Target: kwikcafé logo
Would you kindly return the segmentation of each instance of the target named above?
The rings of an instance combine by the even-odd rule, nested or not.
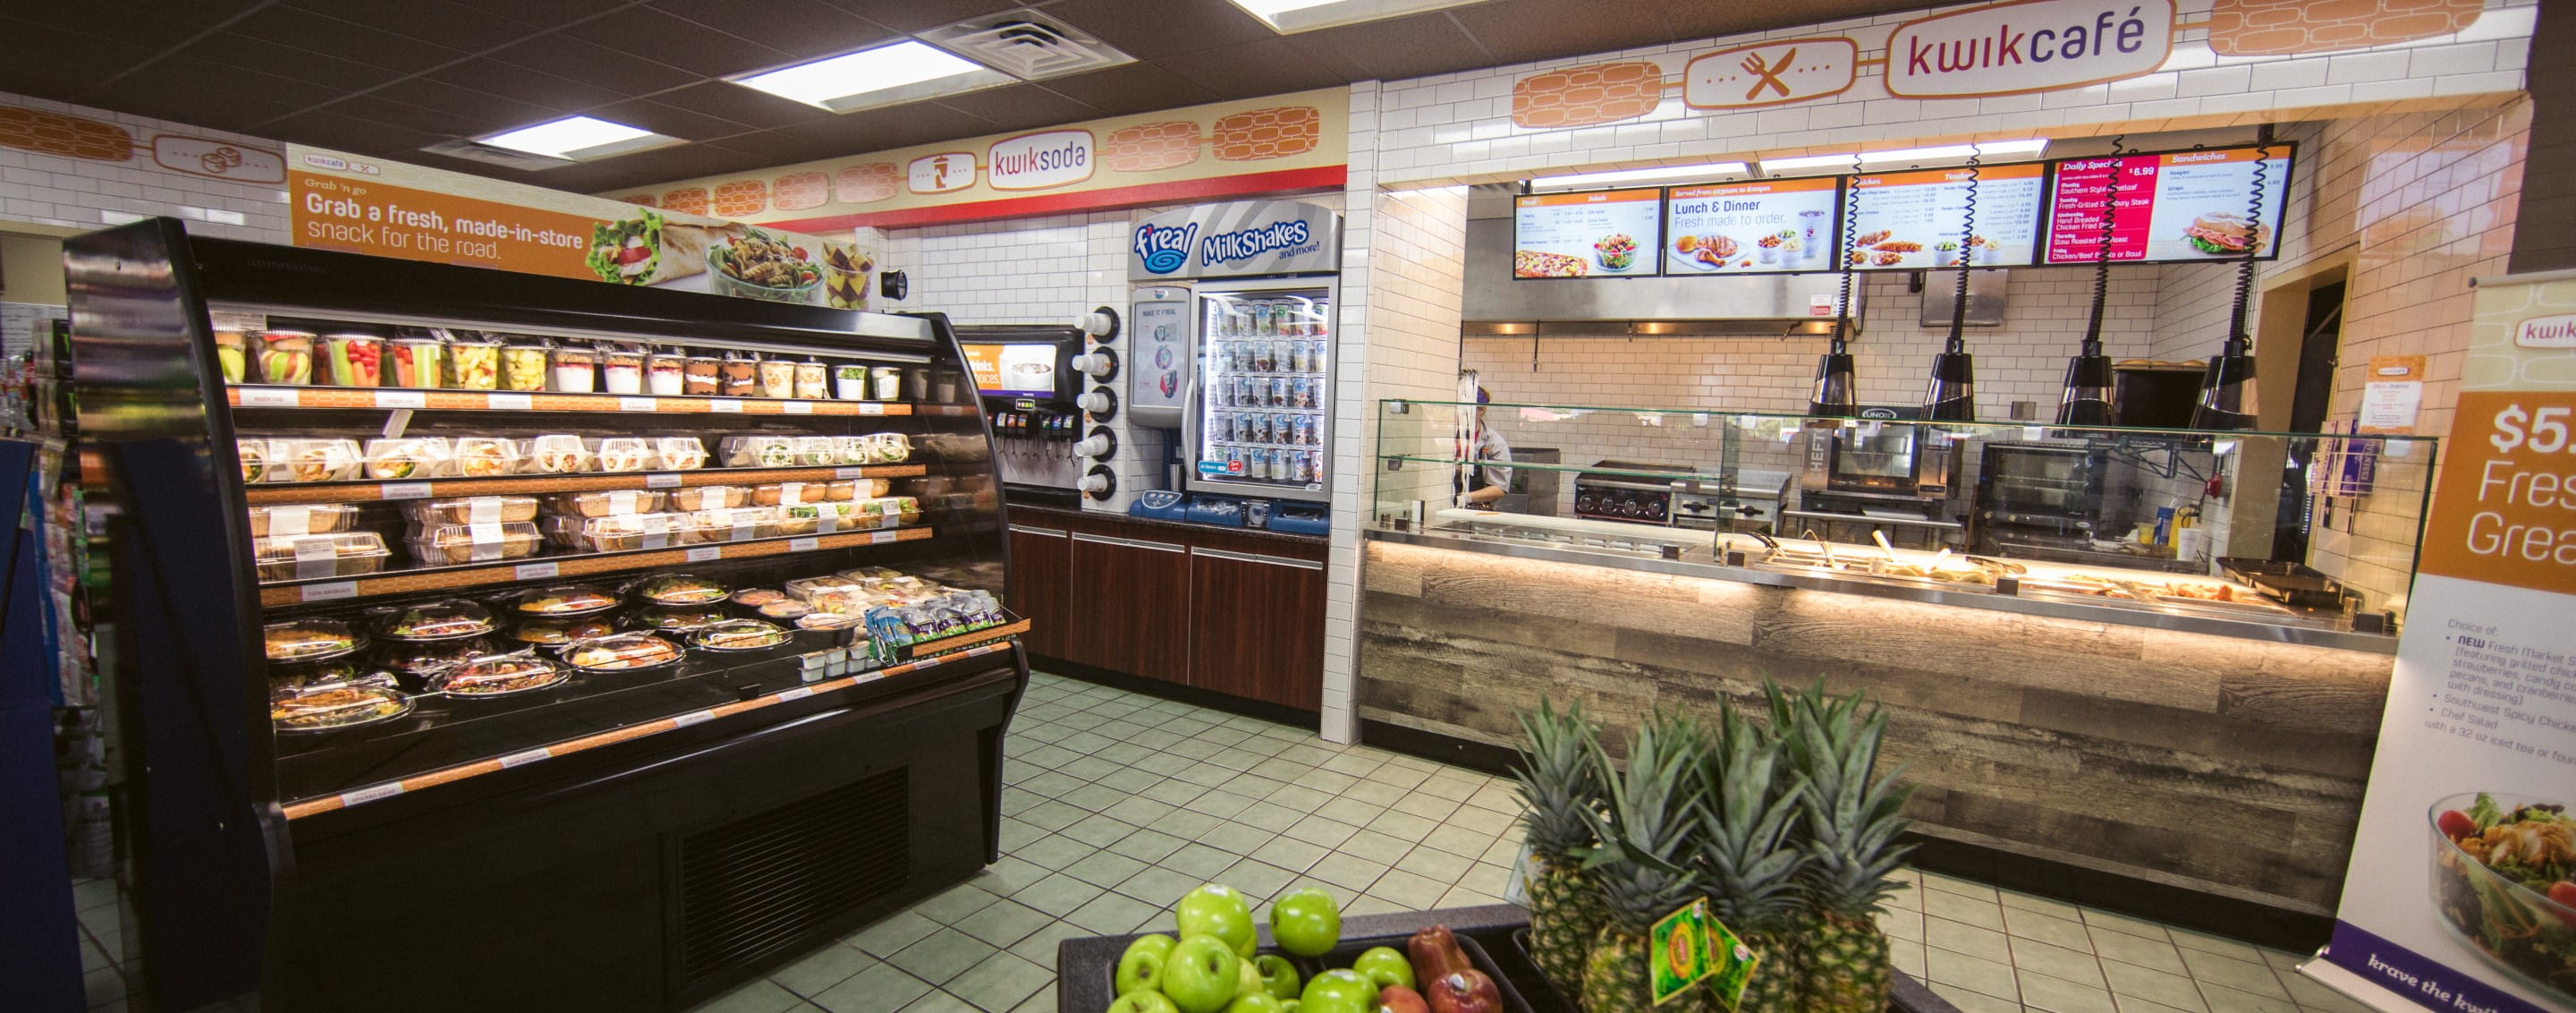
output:
[[[1150,274],[1167,274],[1179,269],[1187,263],[1199,226],[1194,222],[1180,227],[1158,226],[1151,224],[1140,225],[1134,232],[1133,251]]]

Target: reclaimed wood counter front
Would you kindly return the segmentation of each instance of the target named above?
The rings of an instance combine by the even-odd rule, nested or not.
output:
[[[1757,705],[1763,678],[1868,693],[1891,710],[1888,753],[1920,787],[1908,811],[1924,834],[2306,913],[2329,913],[2340,888],[2393,661],[2389,654],[2230,637],[1507,556],[1369,539],[1359,620],[1359,705],[1362,718],[1477,742],[1510,745],[1519,737],[1513,714],[1544,696],[1581,700],[1620,744],[1640,714],[1657,705],[1713,709],[1721,696]]]

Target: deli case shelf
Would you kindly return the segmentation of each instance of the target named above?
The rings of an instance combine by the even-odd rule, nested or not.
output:
[[[191,237],[180,223],[156,218],[67,242],[82,422],[100,441],[117,600],[118,720],[128,746],[126,883],[138,901],[126,938],[157,998],[179,1009],[248,998],[272,1009],[446,1009],[541,1003],[596,1008],[684,1009],[819,943],[970,876],[999,855],[1000,739],[1027,679],[1020,620],[999,605],[1009,566],[989,433],[973,402],[637,393],[644,368],[710,360],[783,383],[891,371],[962,375],[963,361],[945,317],[871,314]],[[798,888],[778,890],[779,861],[792,855]]]

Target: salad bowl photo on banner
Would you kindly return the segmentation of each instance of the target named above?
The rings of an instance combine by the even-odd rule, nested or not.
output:
[[[2527,1013],[2576,1011],[2576,767],[2576,582],[2576,481],[2576,277],[2481,280],[2452,437],[2442,445],[2435,493],[2332,941],[2302,972],[2378,1007]]]

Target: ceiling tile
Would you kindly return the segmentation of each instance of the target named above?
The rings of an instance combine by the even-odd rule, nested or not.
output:
[[[1044,81],[1040,86],[1098,109],[1098,115],[1121,115],[1156,111],[1215,101],[1216,94],[1153,63],[1136,63]]]
[[[641,96],[702,81],[705,76],[555,33],[489,54],[494,59],[583,83],[615,97]]]
[[[158,55],[154,49],[87,32],[0,16],[0,36],[9,39],[9,55],[0,65],[7,68],[15,80],[32,84],[21,89],[24,93],[68,101],[96,87],[102,82]]]
[[[1676,39],[1683,41],[1925,8],[1936,4],[1925,0],[1799,0],[1793,5],[1728,4],[1708,3],[1701,0],[1655,0]]]
[[[272,138],[397,160],[416,160],[422,146],[449,139],[444,135],[431,133],[373,118],[351,115],[326,108],[300,112],[261,124],[261,131]]]
[[[1024,6],[1012,0],[828,0],[835,6],[856,14],[896,32],[915,32],[949,25],[971,18]]]
[[[253,127],[259,122],[309,106],[327,96],[312,93],[311,86],[186,58],[168,58],[153,63],[83,96],[84,102],[104,108],[186,124],[258,134]],[[224,88],[206,87],[209,80],[223,80]]]
[[[934,103],[989,122],[991,130],[1025,130],[1084,120],[1100,115],[1094,108],[1034,85],[1021,84],[942,98]]]
[[[349,23],[361,25],[464,52],[477,52],[526,38],[536,27],[514,17],[508,12],[477,9],[446,0],[284,0],[289,6]]]
[[[1346,71],[1345,80],[1370,79],[1390,80],[1495,65],[1495,61],[1476,40],[1443,13],[1425,15],[1314,31],[1286,37],[1312,60]]]
[[[124,31],[121,17],[148,18],[205,26],[224,24],[241,13],[268,4],[274,0],[113,0],[113,6],[120,18],[116,25],[118,31]],[[94,15],[100,13],[101,4],[65,5]]]
[[[1346,83],[1347,78],[1313,59],[1285,39],[1271,39],[1164,58],[1155,62],[1225,99],[1257,97]]]
[[[38,25],[87,37],[110,37],[128,47],[158,51],[174,47],[210,30],[207,25],[184,20],[138,15],[92,3],[17,3],[9,6],[0,20],[11,22],[11,30],[0,37],[10,39],[12,54],[33,49],[40,44],[17,32]],[[114,23],[115,32],[99,32],[101,23]]]
[[[492,58],[480,58],[432,72],[423,79],[466,87],[548,108],[574,109],[617,101],[628,96],[621,91],[584,83]],[[685,72],[667,68],[673,75],[685,77]],[[557,40],[571,45],[588,46],[571,40]]]
[[[853,51],[895,38],[897,34],[857,15],[816,0],[659,0],[653,5],[664,12],[775,49],[795,61]]]
[[[452,0],[458,4],[488,14],[498,15],[546,30],[602,14],[638,0],[484,0]]]
[[[1658,0],[1593,0],[1576,9],[1548,0],[1503,0],[1454,9],[1447,12],[1491,52],[1498,65],[1571,55],[1603,52],[1671,42],[1674,36]],[[1754,5],[1711,5],[1743,8]]]
[[[668,105],[650,99],[636,99],[582,110],[587,115],[691,141],[707,140],[757,131],[756,127]]]
[[[831,112],[729,82],[711,81],[655,95],[655,101],[681,109],[763,129],[779,128],[831,117]]]
[[[393,70],[414,73],[464,57],[465,51],[393,32],[377,29],[295,8],[271,5],[228,25],[229,29],[246,35]]]
[[[459,115],[442,110],[407,104],[374,95],[356,95],[332,103],[322,108],[344,115],[375,119],[405,128],[438,135],[444,138],[471,137],[495,132],[522,124],[502,123]]]
[[[224,65],[247,68],[343,91],[363,90],[403,77],[401,72],[228,31],[215,33],[181,51],[185,55]]]
[[[436,110],[477,122],[493,124],[492,130],[506,130],[559,118],[570,113],[570,109],[529,103],[479,90],[424,78],[410,78],[373,90],[370,95],[417,107]]]
[[[785,53],[646,7],[635,7],[561,29],[563,34],[710,77],[720,77],[791,62]]]
[[[1067,0],[1045,7],[1045,11],[1142,60],[1279,37],[1269,27],[1225,0],[1186,0],[1164,3],[1137,3],[1130,0]]]

